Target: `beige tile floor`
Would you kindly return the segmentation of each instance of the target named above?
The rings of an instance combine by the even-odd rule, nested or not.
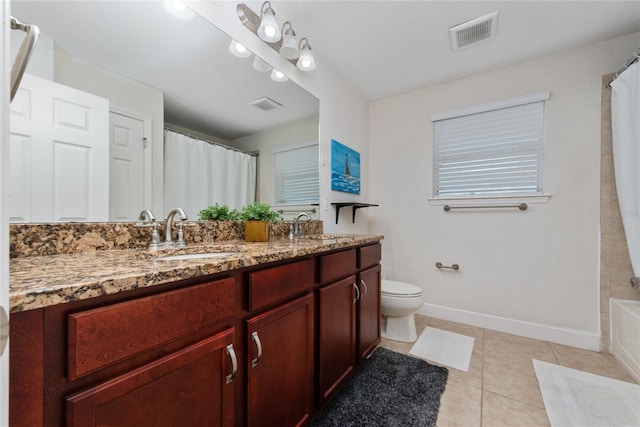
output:
[[[487,427],[502,426],[550,426],[531,359],[536,359],[628,382],[634,382],[633,377],[625,371],[611,355],[571,347],[432,318],[415,316],[418,335],[428,326],[475,337],[473,352],[468,373],[449,367],[449,375],[437,421],[437,427],[460,426],[468,427],[477,426]],[[414,343],[404,343],[383,339],[381,346],[407,355]]]

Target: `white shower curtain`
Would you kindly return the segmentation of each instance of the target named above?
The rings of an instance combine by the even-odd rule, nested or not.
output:
[[[182,207],[190,219],[198,219],[198,211],[216,203],[227,205],[231,208],[239,209],[255,200],[256,174],[256,157],[216,145],[175,132],[166,130],[164,144],[164,200],[165,212],[177,207]]]
[[[611,83],[612,91],[611,102],[614,170],[622,220],[629,250],[632,265],[635,276],[640,276],[640,63],[635,63],[622,73]]]

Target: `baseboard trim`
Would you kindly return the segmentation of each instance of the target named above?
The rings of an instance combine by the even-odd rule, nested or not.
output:
[[[536,323],[512,319],[431,304],[425,304],[417,312],[417,314],[498,331],[512,334],[595,351],[600,351],[600,334],[550,326]]]

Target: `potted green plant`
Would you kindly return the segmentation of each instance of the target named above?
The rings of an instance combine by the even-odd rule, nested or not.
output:
[[[280,217],[278,213],[271,210],[270,204],[255,202],[242,208],[241,218],[245,223],[245,240],[251,242],[265,242],[269,240],[270,223],[277,223],[280,221]]]
[[[212,205],[200,211],[198,214],[199,219],[203,221],[237,221],[241,219],[241,215],[239,211],[235,209],[229,211],[229,207],[226,205],[220,205],[217,203],[214,205]]]

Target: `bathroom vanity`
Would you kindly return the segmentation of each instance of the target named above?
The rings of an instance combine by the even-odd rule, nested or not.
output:
[[[12,301],[10,363],[10,422],[12,426],[154,425],[289,426],[305,424],[325,404],[358,365],[380,342],[380,236],[320,236],[292,242],[286,239],[260,244],[229,242],[206,251],[224,252],[221,256],[200,257],[197,252],[190,259],[183,250],[168,260],[147,250],[105,251],[98,253],[12,259]],[[205,251],[192,246],[188,251]]]

